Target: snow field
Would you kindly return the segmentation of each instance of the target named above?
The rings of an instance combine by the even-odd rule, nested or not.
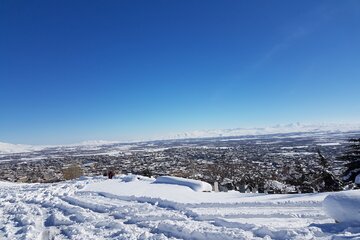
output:
[[[52,184],[6,184],[0,183],[0,239],[34,239],[38,240],[55,239],[196,239],[346,239],[360,237],[360,227],[338,224],[323,210],[322,203],[328,194],[307,194],[285,195],[243,194],[236,192],[219,193],[197,192],[186,186],[167,184],[153,184],[154,179],[136,176],[121,176],[111,180],[102,177],[84,178],[77,180]]]

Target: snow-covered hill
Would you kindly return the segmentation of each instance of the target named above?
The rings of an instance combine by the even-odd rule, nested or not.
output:
[[[269,239],[343,239],[360,237],[360,227],[343,224],[337,224],[323,210],[322,203],[327,194],[270,195],[260,194],[244,194],[237,192],[196,192],[185,184],[178,185],[172,181],[159,184],[154,183],[154,179],[137,176],[121,176],[115,179],[109,180],[102,177],[97,177],[52,184],[21,184],[0,183],[0,239],[145,239]]]

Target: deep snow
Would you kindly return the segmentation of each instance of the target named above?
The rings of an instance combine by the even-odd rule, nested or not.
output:
[[[330,194],[330,195],[326,197],[323,203],[326,213],[333,218],[339,222],[344,223],[351,225],[360,226],[360,190],[354,190],[352,191],[347,191]]]
[[[358,174],[355,179],[355,184],[356,184],[360,185],[360,174]]]
[[[193,190],[199,192],[211,192],[212,190],[212,186],[208,183],[202,181],[177,177],[169,176],[160,176],[152,183],[157,184],[170,184],[184,186],[188,187]]]
[[[237,192],[197,192],[186,186],[170,184],[154,184],[155,179],[131,175],[118,177],[110,180],[103,177],[83,178],[77,180],[52,184],[22,184],[0,183],[0,239],[184,239],[333,239],[339,239],[360,238],[360,227],[344,223],[338,224],[323,210],[322,203],[329,193],[284,195],[244,194]]]

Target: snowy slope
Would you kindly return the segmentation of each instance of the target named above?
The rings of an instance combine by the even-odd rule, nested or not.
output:
[[[314,239],[349,238],[360,237],[360,227],[339,224],[335,224],[333,219],[326,215],[322,207],[322,201],[328,194],[271,195],[257,194],[242,194],[237,192],[219,193],[197,192],[186,186],[167,184],[154,184],[154,179],[134,176],[123,176],[115,179],[109,180],[102,177],[86,178],[80,180],[51,184],[16,184],[0,183],[0,239],[159,239],[292,239]]]

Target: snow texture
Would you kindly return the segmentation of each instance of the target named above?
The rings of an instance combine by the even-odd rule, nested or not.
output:
[[[337,221],[337,222],[346,223],[350,225],[355,225],[360,226],[360,190],[354,190],[352,191],[346,191],[332,194],[326,197],[323,203],[326,213]]]
[[[153,184],[155,179],[132,175],[122,175],[109,180],[105,177],[84,177],[80,179],[64,182],[49,184],[12,184],[0,182],[0,239],[22,240],[77,239],[122,239],[126,240],[147,239],[155,240],[180,239],[192,240],[225,239],[231,240],[240,239],[360,239],[360,227],[344,223],[336,224],[334,220],[327,215],[322,206],[322,201],[330,194],[326,193],[288,195],[284,194],[246,194],[233,191],[225,192],[196,192],[187,186],[171,184]],[[358,191],[348,191],[347,194],[358,196]]]
[[[190,179],[182,178],[178,177],[166,176],[162,176],[160,177],[159,177],[152,183],[157,184],[171,184],[183,186],[186,186],[197,192],[211,192],[212,190],[212,186],[208,183],[202,181]]]

